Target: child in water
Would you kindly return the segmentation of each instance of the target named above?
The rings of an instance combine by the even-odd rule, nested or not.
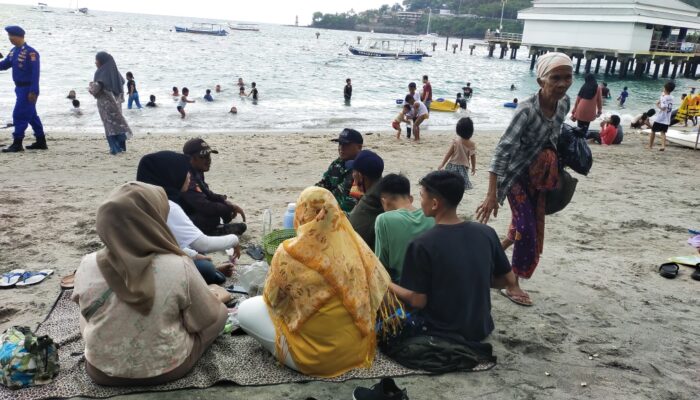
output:
[[[73,99],[72,102],[73,108],[71,109],[71,113],[76,116],[80,116],[82,115],[82,111],[80,108],[80,101],[76,99]]]
[[[256,83],[252,81],[251,86],[252,88],[250,92],[247,96],[248,97],[250,97],[252,95],[253,100],[253,104],[257,104],[258,98],[258,91],[256,87]]]
[[[617,100],[618,100],[619,104],[620,107],[624,107],[626,100],[629,95],[628,91],[628,87],[624,86],[623,90]]]
[[[400,139],[401,133],[401,122],[405,122],[407,125],[407,129],[411,129],[408,126],[410,124],[410,120],[407,114],[410,114],[411,108],[409,104],[404,104],[401,111],[400,111],[392,122],[392,128],[397,131],[396,135],[396,139]]]
[[[188,88],[184,87],[182,89],[182,95],[179,102],[177,106],[177,109],[180,114],[182,119],[186,118],[185,108],[188,103],[195,103],[195,101],[193,100],[188,100],[188,96],[189,92]]]
[[[156,96],[154,95],[150,95],[149,101],[146,105],[146,107],[151,107],[149,108],[156,107],[157,107],[156,100]]]
[[[204,98],[205,101],[209,102],[213,102],[214,100],[211,94],[211,90],[210,89],[206,89],[206,92],[203,98]]]
[[[246,96],[245,89],[245,85],[242,79],[243,78],[238,78],[238,82],[237,84],[239,87],[239,95],[242,96]]]
[[[476,168],[476,144],[471,140],[474,131],[473,122],[469,117],[464,117],[459,120],[456,126],[456,132],[458,137],[453,139],[452,143],[442,162],[438,168],[438,170],[444,169],[455,173],[461,176],[465,182],[465,191],[473,188],[469,178],[469,171],[471,163],[471,174],[475,176]]]
[[[174,101],[178,101],[180,97],[180,94],[177,87],[173,87],[171,96],[172,96]]]
[[[455,109],[458,107],[462,109],[462,110],[466,110],[467,108],[467,101],[466,99],[462,97],[462,93],[457,93],[456,96],[455,105]]]

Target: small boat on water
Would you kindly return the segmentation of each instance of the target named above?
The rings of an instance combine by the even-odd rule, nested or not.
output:
[[[54,11],[49,10],[47,5],[48,4],[39,2],[37,6],[33,7],[30,8],[31,11],[50,13]]]
[[[421,40],[411,39],[375,38],[369,38],[366,42],[365,47],[348,46],[351,54],[370,57],[389,58],[411,60],[421,61],[423,57],[431,57],[420,49]]]
[[[239,24],[233,25],[229,23],[228,25],[231,30],[244,31],[252,31],[256,32],[260,31],[259,26],[256,24]]]
[[[217,36],[225,36],[229,34],[222,26],[218,24],[204,23],[194,23],[189,27],[183,27],[175,26],[175,32],[188,33],[201,34]]]

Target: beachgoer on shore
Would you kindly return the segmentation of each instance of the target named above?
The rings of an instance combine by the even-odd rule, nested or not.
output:
[[[464,190],[471,190],[473,186],[470,181],[469,176],[469,169],[474,176],[476,172],[476,145],[472,140],[474,130],[473,121],[468,117],[464,117],[459,120],[456,126],[457,137],[453,139],[447,152],[437,170],[443,169],[458,174],[464,181]]]
[[[596,131],[588,130],[586,138],[591,142],[604,145],[621,144],[623,137],[622,127],[620,125],[620,117],[617,115],[611,115],[610,117],[603,120],[600,125],[601,129],[600,131]]]
[[[75,275],[75,285],[71,299],[78,304],[81,313],[80,331],[84,342],[85,371],[93,382],[106,386],[143,386],[164,384],[185,376],[222,331],[228,316],[226,306],[216,299],[200,276],[192,262],[179,247],[166,223],[170,206],[163,188],[138,182],[129,182],[115,189],[97,209],[96,230],[105,248],[83,258]]]
[[[631,122],[630,127],[634,129],[641,129],[645,126],[650,129],[652,128],[652,124],[650,118],[656,114],[656,111],[653,109],[649,109],[648,111],[638,116]]]
[[[223,284],[233,273],[233,265],[230,261],[216,266],[206,253],[222,252],[233,248],[232,262],[239,258],[241,251],[238,236],[233,234],[213,236],[206,234],[200,230],[186,213],[184,208],[191,208],[185,196],[191,181],[190,165],[189,156],[170,151],[161,151],[143,156],[138,164],[137,175],[138,181],[162,187],[168,196],[169,210],[167,220],[167,224],[180,248],[192,259],[197,269],[207,284]]]
[[[428,75],[423,75],[422,82],[423,82],[423,86],[420,98],[422,103],[423,102],[426,106],[429,112],[430,110],[430,105],[432,102],[432,86],[429,80]]]
[[[673,98],[671,95],[675,88],[675,84],[673,81],[669,81],[663,86],[663,91],[655,106],[659,109],[659,111],[652,126],[651,132],[649,138],[649,144],[646,149],[653,149],[656,132],[660,133],[661,139],[661,146],[658,151],[664,151],[666,146],[666,133],[671,122],[671,116],[673,109]]]
[[[335,197],[341,209],[345,212],[350,213],[358,201],[350,195],[353,182],[352,167],[354,160],[362,149],[363,145],[363,138],[360,132],[353,129],[345,128],[340,134],[338,138],[331,141],[338,143],[338,151],[339,157],[331,163],[321,180],[315,186],[321,187],[330,191]]]
[[[244,301],[238,306],[238,318],[241,328],[286,366],[309,376],[335,377],[355,368],[372,366],[376,350],[376,336],[375,327],[378,321],[385,324],[393,322],[387,317],[395,314],[398,303],[393,295],[386,297],[390,278],[381,263],[354,230],[332,194],[324,188],[312,187],[303,191],[297,200],[294,221],[297,236],[278,247],[271,264],[264,287],[264,294]]]
[[[149,100],[149,101],[146,105],[146,107],[152,108],[157,107],[156,98],[156,96],[154,95],[150,95]]]
[[[429,114],[428,109],[425,104],[419,101],[416,101],[414,97],[409,94],[406,96],[404,101],[411,106],[411,116],[413,117],[412,130],[414,137],[414,141],[420,141],[420,127],[423,122],[429,118]]]
[[[25,32],[20,26],[8,26],[4,29],[7,31],[10,43],[14,46],[0,63],[0,72],[12,68],[12,79],[15,84],[16,103],[13,112],[13,143],[1,151],[5,153],[10,153],[24,151],[23,142],[27,127],[31,125],[36,142],[26,147],[27,149],[42,150],[48,149],[43,126],[36,110],[36,105],[39,95],[40,59],[39,53],[25,42]]]
[[[188,206],[186,212],[194,224],[206,234],[212,236],[218,236],[231,234],[240,235],[246,231],[246,216],[243,209],[229,200],[228,196],[214,193],[205,180],[204,173],[210,171],[212,161],[211,154],[218,154],[218,151],[213,149],[201,138],[195,138],[187,141],[184,145],[182,151],[189,159],[191,180],[189,187],[181,196]],[[231,222],[240,215],[243,223]]]
[[[349,104],[351,100],[353,87],[352,86],[351,80],[352,79],[348,78],[346,80],[346,84],[344,88],[344,100],[346,104]]]
[[[95,64],[97,68],[92,81],[89,85],[89,92],[95,97],[99,114],[103,124],[107,141],[110,149],[110,154],[114,155],[126,151],[126,140],[132,137],[132,132],[122,113],[121,103],[124,97],[124,90],[123,88],[125,81],[120,73],[112,56],[106,52],[98,52],[95,57]]]
[[[195,103],[195,100],[189,100],[188,97],[189,93],[189,89],[183,86],[182,91],[182,96],[181,96],[177,106],[177,109],[180,114],[183,120],[186,116],[185,108],[188,103]]]
[[[401,279],[406,252],[406,250],[413,239],[434,226],[435,222],[434,218],[426,216],[421,208],[416,209],[413,205],[413,197],[411,193],[410,181],[405,176],[396,174],[388,174],[378,183],[381,203],[384,213],[377,216],[375,223],[375,240],[374,251],[377,256],[390,275],[392,282],[399,283]]]
[[[619,104],[620,107],[624,107],[626,100],[629,96],[628,87],[624,86],[623,90],[617,100],[618,100]]]
[[[349,214],[348,218],[353,228],[369,247],[374,252],[375,237],[375,233],[374,229],[377,216],[384,212],[382,206],[377,183],[381,180],[384,169],[384,161],[380,156],[369,150],[362,150],[356,157],[353,163],[353,169],[352,173],[353,177],[354,185],[358,186],[362,195],[357,204]]]
[[[559,172],[556,148],[561,127],[570,108],[570,100],[566,93],[572,84],[573,68],[571,59],[563,53],[551,52],[539,57],[537,64],[537,82],[540,88],[536,94],[519,104],[508,127],[496,146],[489,171],[489,184],[486,198],[477,209],[476,215],[478,222],[487,223],[492,215],[497,216],[499,206],[507,197],[512,213],[512,219],[507,236],[502,242],[504,250],[514,244],[511,264],[516,277],[531,278],[538,264],[544,245],[545,219],[545,191],[556,188]],[[520,288],[517,280],[502,293],[518,304],[527,305],[533,304],[529,295]]]
[[[411,121],[410,116],[411,110],[411,106],[408,104],[403,104],[401,111],[397,115],[392,122],[392,128],[396,130],[396,139],[400,139],[401,135],[401,123],[407,123],[407,129],[411,129],[409,128]]]
[[[576,123],[578,127],[587,130],[591,123],[602,114],[602,91],[598,85],[593,74],[587,74],[584,83],[580,89],[572,111],[571,118]]]
[[[140,101],[133,74],[132,72],[126,72],[127,83],[128,101],[127,108],[132,110],[132,105],[134,101],[138,109],[142,108]]]

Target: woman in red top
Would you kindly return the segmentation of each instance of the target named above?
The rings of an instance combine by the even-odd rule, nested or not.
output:
[[[587,130],[591,122],[597,118],[602,114],[602,90],[598,85],[595,78],[591,73],[585,76],[585,82],[578,94],[572,113],[571,119],[581,128]]]

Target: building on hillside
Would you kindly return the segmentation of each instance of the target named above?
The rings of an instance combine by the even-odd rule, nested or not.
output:
[[[412,22],[414,23],[419,21],[422,17],[423,16],[423,12],[413,12],[403,11],[399,11],[395,13],[396,17],[403,21]]]
[[[531,68],[534,67],[537,56],[548,51],[562,51],[577,59],[576,72],[580,70],[582,60],[585,60],[584,72],[590,72],[595,60],[595,72],[599,72],[601,60],[606,60],[605,73],[614,73],[619,61],[619,73],[623,77],[632,70],[635,76],[649,74],[653,62],[654,70],[653,75],[656,79],[662,66],[662,77],[669,76],[669,68],[673,65],[672,78],[681,73],[688,77],[694,77],[700,60],[700,46],[697,42],[697,35],[688,35],[700,30],[699,9],[677,0],[552,0],[533,0],[532,7],[520,11],[517,18],[524,21],[523,36],[503,33],[501,37],[508,37],[508,42],[504,39],[499,40],[492,33],[486,34],[490,45],[501,45],[503,58],[503,46],[528,46],[532,57]]]

